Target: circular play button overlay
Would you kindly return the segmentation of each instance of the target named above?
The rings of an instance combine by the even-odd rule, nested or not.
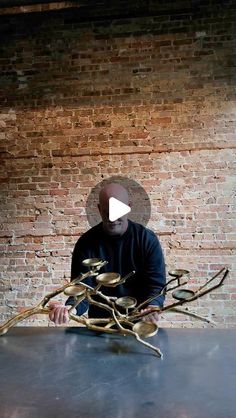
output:
[[[128,206],[114,197],[109,198],[109,217],[111,221],[114,221],[123,215],[128,214],[128,218],[133,221],[141,224],[145,227],[148,223],[151,215],[151,204],[148,196],[144,188],[137,182],[129,178],[121,176],[113,176],[103,180],[94,187],[91,191],[86,203],[86,213],[88,222],[91,228],[101,222],[101,217],[98,210],[99,194],[102,188],[107,185],[113,183],[117,183],[124,187],[128,191],[130,205]]]
[[[109,200],[109,219],[112,223],[113,222],[127,214],[131,211],[131,207],[125,204],[121,201],[113,197],[110,197]]]

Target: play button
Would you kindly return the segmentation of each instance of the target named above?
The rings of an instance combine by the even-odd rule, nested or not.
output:
[[[109,219],[112,223],[113,222],[125,215],[131,211],[131,209],[130,207],[119,200],[113,197],[112,197],[110,198],[109,199]]]
[[[146,226],[150,220],[151,210],[151,205],[149,197],[145,189],[133,179],[118,175],[104,179],[96,184],[91,190],[86,202],[86,214],[88,222],[91,228],[101,222],[101,217],[98,209],[99,193],[102,188],[108,184],[113,183],[117,183],[123,186],[128,191],[130,207],[122,202],[113,196],[113,201],[109,202],[108,215],[110,222],[113,222],[128,213],[129,213],[128,218],[130,220]]]

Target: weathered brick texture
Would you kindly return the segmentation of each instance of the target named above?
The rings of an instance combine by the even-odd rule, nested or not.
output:
[[[1,114],[0,119],[1,160],[0,171],[1,200],[0,261],[1,293],[0,320],[3,321],[22,309],[36,304],[46,292],[61,285],[70,275],[71,252],[77,239],[88,227],[85,211],[86,200],[92,188],[103,179],[115,175],[131,177],[144,187],[151,199],[152,211],[149,225],[159,236],[165,252],[167,269],[184,268],[191,270],[190,288],[195,289],[224,265],[229,267],[230,274],[224,287],[194,303],[194,312],[211,316],[221,327],[235,327],[236,281],[235,183],[236,71],[236,11],[234,2],[227,1],[222,12],[221,2],[198,2],[203,5],[195,9],[189,8],[189,1],[172,2],[151,2],[149,13],[143,13],[145,6],[135,16],[124,2],[122,8],[113,9],[113,18],[96,8],[85,16],[79,9],[68,9],[49,12],[8,14],[0,16],[0,66],[1,70],[0,93]],[[201,327],[205,324],[182,316],[172,314],[161,319],[164,326]],[[23,324],[46,324],[46,318],[37,317]]]

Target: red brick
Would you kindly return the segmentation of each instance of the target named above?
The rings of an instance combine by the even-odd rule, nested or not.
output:
[[[234,115],[235,97],[232,91],[232,49],[236,40],[232,27],[225,25],[224,20],[231,17],[230,6],[223,13],[211,2],[204,6],[214,19],[201,18],[201,23],[208,34],[206,39],[196,40],[196,29],[189,13],[162,15],[121,20],[107,30],[100,21],[99,33],[95,33],[93,25],[88,22],[79,35],[55,13],[52,22],[48,15],[38,13],[37,19],[44,22],[32,43],[27,35],[33,21],[29,12],[5,21],[3,29],[8,31],[8,42],[3,45],[3,58],[0,64],[4,82],[0,84],[1,108],[0,125],[1,155],[0,176],[1,198],[1,219],[0,234],[1,266],[0,279],[20,287],[10,299],[10,307],[32,306],[32,300],[39,298],[70,276],[70,259],[74,244],[87,227],[85,205],[91,189],[104,178],[115,175],[131,177],[143,186],[150,197],[152,208],[150,225],[160,237],[166,256],[167,269],[177,267],[191,270],[191,280],[187,286],[195,288],[225,265],[231,270],[226,285],[194,306],[195,311],[206,315],[215,313],[218,323],[230,327],[236,323],[235,313],[235,214],[235,119]],[[165,326],[203,326],[199,322],[173,314],[162,319]],[[9,317],[6,301],[9,296],[7,291],[1,300],[1,318]],[[66,52],[56,43],[66,38]],[[55,45],[54,54],[48,54],[48,45]],[[36,325],[48,319],[33,318]],[[222,63],[219,69],[215,62],[216,55]],[[70,11],[66,16],[62,10],[60,16],[69,20]],[[20,18],[25,25],[17,27]],[[30,6],[27,10],[34,11],[36,6]],[[32,283],[35,292],[28,290]],[[27,80],[22,85],[21,76]],[[12,12],[23,12],[12,8]],[[142,26],[142,33],[136,29]]]

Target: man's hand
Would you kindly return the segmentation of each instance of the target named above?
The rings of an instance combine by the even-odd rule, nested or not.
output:
[[[158,307],[155,307],[158,310],[154,312],[152,312],[149,314],[144,316],[142,319],[144,321],[150,322],[157,323],[159,319]],[[148,307],[142,310],[141,309],[141,313],[147,312],[148,313],[151,309],[155,308],[154,307],[153,305],[149,305]]]
[[[69,316],[68,312],[69,306],[68,307],[58,302],[50,302],[47,306],[51,309],[49,313],[49,319],[57,325],[66,324],[68,324],[69,320]]]

